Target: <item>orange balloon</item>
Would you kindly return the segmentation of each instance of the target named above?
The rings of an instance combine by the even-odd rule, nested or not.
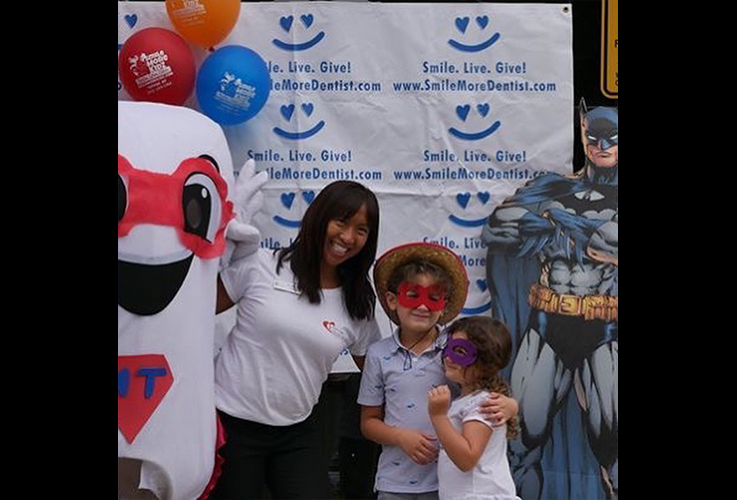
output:
[[[239,16],[241,4],[240,0],[166,0],[166,7],[169,18],[178,32],[186,39],[205,48],[210,48],[225,39],[235,26]]]

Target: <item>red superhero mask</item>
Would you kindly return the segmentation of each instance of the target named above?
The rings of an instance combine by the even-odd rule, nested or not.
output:
[[[441,311],[445,308],[446,304],[445,292],[442,286],[435,284],[428,287],[413,283],[407,282],[403,282],[398,286],[397,297],[398,303],[404,307],[411,309],[417,308],[423,304],[431,311]]]
[[[183,245],[201,258],[209,259],[221,256],[225,247],[225,228],[233,216],[233,203],[227,200],[227,184],[211,162],[203,158],[184,159],[172,174],[163,174],[135,169],[128,160],[119,154],[118,159],[118,238],[125,237],[137,224],[152,224],[175,227]]]

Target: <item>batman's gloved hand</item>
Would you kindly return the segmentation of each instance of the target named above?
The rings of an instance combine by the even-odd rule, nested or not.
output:
[[[518,222],[519,230],[519,235],[522,240],[522,244],[516,255],[518,257],[523,257],[536,254],[553,241],[556,234],[556,229],[554,223],[547,218],[528,211]]]

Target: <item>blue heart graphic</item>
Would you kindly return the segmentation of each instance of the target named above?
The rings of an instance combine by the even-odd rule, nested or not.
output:
[[[283,105],[280,107],[280,111],[283,117],[288,121],[290,121],[295,108],[294,104],[289,104],[291,105]]]
[[[312,113],[314,108],[313,104],[309,103],[307,103],[301,105],[302,109],[307,116],[309,117]]]
[[[134,27],[137,22],[137,15],[135,14],[130,14],[125,16],[125,20],[131,29]]]
[[[477,196],[482,203],[482,204],[486,204],[489,201],[490,197],[490,193],[488,192],[479,192],[477,195]]]
[[[485,16],[477,16],[476,19],[477,24],[481,27],[482,30],[485,29],[488,24],[489,20],[488,16],[484,15]]]
[[[285,17],[281,17],[279,22],[282,28],[283,29],[287,32],[289,32],[291,28],[294,19],[292,15]]]
[[[463,18],[456,18],[455,20],[455,24],[458,29],[464,34],[466,30],[470,19],[469,17],[465,17]]]
[[[465,193],[461,193],[456,196],[456,199],[458,203],[461,207],[465,209],[467,206],[470,200],[471,194],[467,192]]]
[[[313,191],[306,191],[302,193],[302,196],[305,201],[308,205],[311,204],[315,197],[315,192]]]
[[[460,106],[460,105],[456,107],[456,112],[460,119],[464,121],[465,121],[467,117],[470,110],[470,105],[466,104],[467,105]]]
[[[295,193],[283,193],[281,196],[281,202],[287,209],[291,209],[295,197]]]
[[[476,279],[476,284],[480,291],[483,292],[487,290],[488,289],[488,285],[486,280],[484,279]]]
[[[308,15],[304,15],[300,16],[300,18],[305,27],[305,28],[309,28],[312,24],[314,19],[312,14],[306,14]]]
[[[477,105],[477,109],[479,113],[480,113],[482,117],[486,117],[490,109],[490,107],[488,103],[483,103],[485,104],[481,104]]]

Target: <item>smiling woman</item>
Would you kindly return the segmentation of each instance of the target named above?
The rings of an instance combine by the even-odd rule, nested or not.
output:
[[[222,475],[213,493],[214,498],[263,498],[263,487],[267,485],[273,498],[328,498],[328,457],[324,450],[321,426],[314,409],[331,368],[342,351],[349,349],[360,369],[369,344],[381,337],[374,313],[376,297],[368,277],[368,272],[375,259],[379,224],[379,209],[376,196],[361,184],[350,181],[336,181],[325,187],[312,201],[304,215],[298,235],[289,247],[274,251],[262,249],[233,263],[222,272],[218,285],[218,312],[238,303],[236,324],[216,360],[215,391],[216,404],[228,437],[222,452],[225,459]]]

